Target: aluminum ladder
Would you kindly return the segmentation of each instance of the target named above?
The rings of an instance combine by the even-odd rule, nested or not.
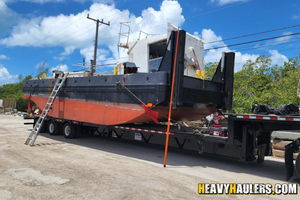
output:
[[[47,117],[49,111],[57,95],[59,90],[60,90],[68,75],[67,73],[65,74],[61,71],[57,71],[53,73],[59,74],[59,75],[54,86],[51,94],[47,102],[45,107],[42,112],[34,127],[31,132],[25,143],[27,145],[34,146],[35,141],[40,130],[46,117]]]

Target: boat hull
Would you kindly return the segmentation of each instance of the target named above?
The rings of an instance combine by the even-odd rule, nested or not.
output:
[[[145,111],[145,109],[139,104],[117,103],[89,101],[70,99],[56,98],[52,106],[52,109],[49,111],[48,116],[55,118],[82,122],[103,125],[114,125],[119,124],[140,123],[151,122],[152,120]],[[218,109],[213,105],[206,105],[202,104],[198,107],[192,108],[182,107],[172,110],[172,114],[171,119],[177,121],[187,121],[196,120],[204,117],[211,113],[216,112]],[[152,110],[159,112],[158,120],[162,122],[167,120],[168,112],[168,108],[163,106],[155,106]],[[32,96],[31,99],[39,108],[43,108],[48,100],[48,97]],[[23,95],[24,98],[30,98],[26,95]]]

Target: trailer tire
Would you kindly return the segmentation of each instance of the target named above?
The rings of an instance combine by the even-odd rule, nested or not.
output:
[[[257,158],[257,163],[263,163],[264,161],[264,157],[265,157],[268,144],[262,144],[264,145],[260,145],[259,149],[258,147]],[[269,154],[268,152],[267,156]]]
[[[48,124],[48,133],[51,135],[58,135],[60,131],[60,128],[59,123],[53,120],[51,120]]]
[[[63,134],[65,138],[71,139],[76,137],[76,129],[75,125],[68,122],[64,124],[63,129]]]
[[[263,163],[264,162],[265,150],[266,149],[259,149],[258,152],[257,163]]]

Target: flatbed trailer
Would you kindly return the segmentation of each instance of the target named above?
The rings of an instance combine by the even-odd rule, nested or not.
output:
[[[181,125],[172,125],[170,129],[169,138],[169,146],[181,149],[196,151],[200,153],[211,154],[235,159],[240,162],[251,162],[256,161],[261,164],[266,156],[272,156],[272,144],[271,137],[272,131],[279,130],[300,130],[300,116],[257,115],[235,114],[228,114],[227,119],[228,123],[226,127],[220,127],[218,128],[226,131],[216,131],[212,127],[204,128],[197,128],[185,127]],[[159,124],[159,125],[152,123],[105,126],[61,119],[47,117],[43,126],[40,132],[47,132],[52,135],[62,134],[67,138],[75,138],[84,133],[97,133],[102,136],[113,137],[120,139],[137,141],[152,144],[165,145],[167,125]],[[299,138],[293,141],[285,147],[285,156],[286,178],[288,181],[293,175],[296,167],[296,173],[300,178],[300,153],[297,158],[294,167],[293,153],[299,150],[300,140],[300,133]],[[35,116],[36,122],[39,116]]]

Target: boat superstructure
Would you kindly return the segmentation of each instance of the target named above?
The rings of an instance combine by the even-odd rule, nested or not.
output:
[[[205,80],[197,77],[197,70],[204,71],[203,44],[202,40],[191,35],[182,30],[169,25],[169,33],[165,35],[161,35],[129,43],[128,47],[129,61],[117,64],[114,74],[95,74],[92,76],[87,72],[80,74],[81,73],[70,74],[58,94],[48,115],[54,118],[59,118],[96,124],[108,125],[151,122],[152,120],[141,103],[141,101],[147,105],[150,110],[158,112],[158,121],[167,121],[168,107],[170,101],[170,96],[172,76],[175,72],[175,84],[171,119],[178,121],[198,120],[221,109],[227,110],[231,110],[233,82],[234,60],[234,53],[224,53],[212,81]],[[26,81],[23,88],[23,98],[29,98],[41,109],[45,106],[56,80],[55,75],[54,77],[43,79],[34,79]],[[176,71],[173,73],[173,65],[176,65]],[[177,59],[175,63],[175,55]]]

